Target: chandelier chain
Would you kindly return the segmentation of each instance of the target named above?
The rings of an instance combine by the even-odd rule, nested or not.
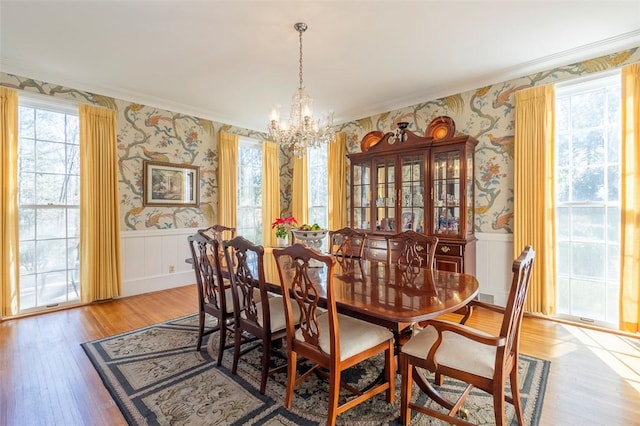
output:
[[[302,34],[304,31],[303,27],[298,30],[299,34],[299,88],[302,89],[303,87],[303,57],[302,38]]]

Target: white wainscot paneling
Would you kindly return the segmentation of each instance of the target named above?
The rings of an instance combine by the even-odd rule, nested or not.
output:
[[[479,296],[480,300],[498,305],[505,306],[512,277],[511,267],[514,259],[513,254],[513,234],[476,233],[477,242],[476,251],[476,275],[480,285]]]
[[[144,231],[130,231],[121,233],[123,284],[123,296],[128,296],[161,290],[195,283],[195,276],[190,264],[184,261],[191,256],[187,240],[187,236],[194,234],[198,229],[188,228],[179,229]]]

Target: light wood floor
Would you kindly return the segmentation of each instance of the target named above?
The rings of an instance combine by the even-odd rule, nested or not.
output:
[[[0,425],[110,425],[127,424],[79,344],[195,312],[197,308],[195,285],[184,287],[41,315],[0,322]],[[521,352],[551,361],[551,369],[543,406],[541,425],[603,425],[640,425],[640,340],[539,319],[526,317],[523,325]],[[499,316],[479,310],[469,324],[488,331],[494,330],[498,323]]]

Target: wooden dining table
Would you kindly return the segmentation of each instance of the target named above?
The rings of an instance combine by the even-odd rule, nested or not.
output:
[[[413,324],[464,308],[478,294],[479,284],[474,276],[461,273],[436,270],[379,261],[336,257],[333,280],[337,308],[340,313],[383,326],[393,331],[396,338],[396,347],[399,348],[411,332]],[[271,291],[280,292],[280,281],[275,261],[271,248],[265,248],[264,264],[266,280]],[[441,405],[451,408],[453,404],[439,394],[420,372],[414,369],[413,375],[415,383],[422,388],[424,392]],[[326,268],[318,267],[312,273],[318,274],[318,278],[327,273]],[[320,288],[320,299],[326,301],[326,288]],[[317,282],[327,282],[323,278]]]
[[[370,260],[356,259],[348,259],[337,257],[334,269],[334,285],[337,307],[340,313],[384,326],[399,334],[413,323],[427,320],[462,308],[477,295],[479,286],[476,278],[471,275]],[[266,248],[264,260],[266,280],[271,291],[280,292],[280,282],[274,258],[270,248]],[[326,274],[325,268],[319,267],[313,271],[319,275]],[[326,288],[320,288],[320,298],[326,298]]]

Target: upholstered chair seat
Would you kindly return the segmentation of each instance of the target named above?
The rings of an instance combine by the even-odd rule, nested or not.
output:
[[[496,350],[495,346],[486,345],[468,338],[460,334],[446,331],[442,333],[443,339],[435,354],[435,361],[442,366],[467,371],[475,375],[490,378],[494,377]],[[438,333],[434,326],[429,325],[424,328],[416,328],[414,335],[401,349],[404,353],[417,358],[426,358],[431,348],[438,338]],[[447,321],[440,322],[454,324],[472,334],[479,336],[490,338],[490,334],[481,331],[470,327]]]
[[[377,325],[344,315],[338,314],[338,326],[340,338],[340,361],[343,361],[357,354],[365,351],[393,338],[393,333],[389,330],[383,327]],[[330,354],[330,333],[329,316],[325,310],[318,315],[319,346],[325,353]],[[302,330],[296,330],[296,340],[304,342]]]
[[[269,303],[270,319],[270,328],[272,333],[286,328],[286,323],[284,310],[284,306],[281,295],[270,295],[268,302]],[[261,302],[257,302],[256,305],[257,317],[257,321],[260,326],[264,328],[263,319],[263,308]],[[296,322],[299,322],[300,314],[299,308],[296,305],[293,309],[294,318]],[[243,319],[247,318],[246,312],[242,311],[241,315]]]

